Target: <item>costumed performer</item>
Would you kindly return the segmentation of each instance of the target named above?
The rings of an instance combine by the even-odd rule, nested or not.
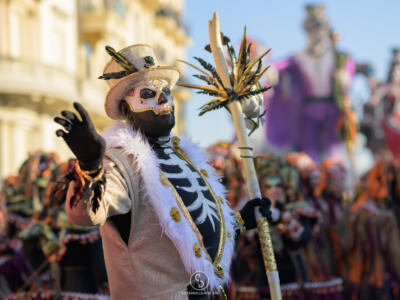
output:
[[[308,42],[307,48],[287,59],[276,63],[274,65],[279,74],[279,82],[274,88],[274,92],[267,104],[267,133],[268,141],[274,146],[283,149],[306,152],[314,161],[319,162],[325,158],[338,154],[340,143],[339,135],[347,135],[342,136],[344,140],[349,139],[348,133],[354,134],[354,121],[351,117],[342,118],[347,115],[349,103],[348,98],[349,87],[356,68],[354,61],[347,55],[337,50],[335,46],[335,37],[332,33],[329,22],[325,15],[325,7],[321,5],[306,5],[307,16],[304,22],[304,28],[307,34]],[[347,122],[340,122],[343,118]]]
[[[117,121],[103,133],[103,137],[97,133],[86,110],[78,103],[73,104],[81,117],[81,121],[72,111],[64,111],[54,120],[65,128],[57,130],[56,134],[64,139],[78,160],[74,170],[75,179],[70,182],[66,203],[67,214],[71,222],[82,225],[99,225],[103,243],[104,254],[112,299],[209,299],[213,292],[223,292],[222,287],[230,281],[229,273],[236,232],[242,228],[251,229],[256,227],[254,211],[257,206],[264,217],[269,217],[269,203],[267,199],[252,199],[238,214],[232,210],[225,199],[225,190],[203,152],[186,139],[171,135],[175,123],[173,102],[171,91],[180,75],[174,67],[160,66],[152,47],[141,44],[127,47],[118,52],[107,46],[106,50],[112,57],[100,78],[106,80],[110,88],[105,101],[105,109],[108,116]]]

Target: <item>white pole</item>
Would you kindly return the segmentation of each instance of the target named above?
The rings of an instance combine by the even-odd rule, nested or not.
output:
[[[257,198],[261,198],[261,194],[255,169],[253,159],[253,151],[249,144],[246,128],[241,106],[239,102],[234,100],[228,106],[232,116],[239,144],[240,151],[243,162],[247,188],[249,195],[251,199]],[[281,294],[279,276],[276,265],[270,234],[269,225],[266,219],[265,220],[257,209],[255,213],[263,257],[268,279],[271,297],[272,300],[282,300]],[[228,66],[226,62],[222,46],[219,23],[217,12],[213,14],[213,19],[209,21],[209,29],[210,45],[213,55],[217,72],[221,79],[225,88],[232,89],[230,79]]]

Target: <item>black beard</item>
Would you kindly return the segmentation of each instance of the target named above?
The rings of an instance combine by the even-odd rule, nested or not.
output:
[[[158,138],[162,136],[168,136],[175,125],[174,106],[170,114],[162,115],[156,115],[153,111],[135,112],[132,111],[126,101],[122,100],[120,103],[120,107],[121,113],[130,125],[136,130],[140,130],[146,137],[153,138]]]

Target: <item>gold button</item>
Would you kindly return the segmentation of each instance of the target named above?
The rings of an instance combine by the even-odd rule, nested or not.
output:
[[[180,140],[177,136],[173,136],[175,137],[172,137],[172,143],[174,148],[179,148],[180,146]]]
[[[200,258],[202,255],[200,246],[197,244],[195,244],[193,248],[194,252],[196,257]]]
[[[227,231],[227,236],[229,241],[231,241],[232,235],[231,237],[231,232],[229,231]]]
[[[180,213],[176,207],[173,207],[170,211],[170,216],[172,217],[174,221],[179,222],[181,220],[181,216]]]
[[[217,197],[217,200],[222,204],[224,204],[223,199],[222,197]]]
[[[209,178],[208,172],[204,169],[200,169],[200,172],[207,178]]]

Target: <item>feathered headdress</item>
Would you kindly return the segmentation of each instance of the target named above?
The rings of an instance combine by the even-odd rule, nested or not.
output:
[[[106,51],[112,58],[115,61],[124,69],[123,71],[106,73],[98,77],[98,79],[102,79],[106,80],[113,79],[119,79],[124,77],[130,74],[137,72],[137,70],[124,56],[119,53],[113,48],[110,46],[105,46]]]

